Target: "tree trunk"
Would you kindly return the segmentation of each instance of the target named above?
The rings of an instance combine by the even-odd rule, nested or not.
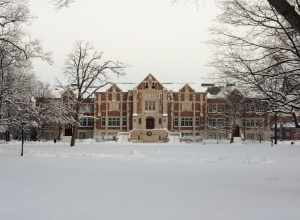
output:
[[[278,139],[277,129],[278,125],[277,127],[278,115],[277,114],[279,113],[275,112],[274,123],[275,127],[274,125],[274,143],[276,146]]]
[[[70,146],[73,147],[75,146],[75,142],[77,137],[77,129],[78,131],[77,126],[78,128],[77,124],[74,124],[72,127],[72,134]]]
[[[61,140],[62,131],[62,127],[60,124],[58,130],[58,135],[57,140],[61,141],[59,140]]]
[[[297,117],[295,112],[292,112],[292,114],[295,125],[296,128],[300,128],[300,125],[299,125]]]
[[[10,133],[11,132],[7,131],[5,133],[5,141],[8,142],[10,141]]]
[[[75,142],[77,137],[78,130],[78,126],[80,121],[79,116],[79,111],[80,107],[79,103],[80,103],[79,101],[76,103],[75,112],[75,122],[72,127],[72,133],[71,142],[70,146],[72,147],[75,146]],[[79,98],[78,98],[78,100],[82,100]]]
[[[268,0],[269,4],[276,9],[278,13],[282,15],[291,25],[299,34],[300,32],[300,16],[296,11],[295,6],[293,6],[290,4],[289,4],[288,0]]]

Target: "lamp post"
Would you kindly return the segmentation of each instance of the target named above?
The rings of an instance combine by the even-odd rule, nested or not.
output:
[[[21,124],[21,143],[22,141],[21,148],[21,157],[23,157],[24,153],[24,127],[25,123],[23,121]]]

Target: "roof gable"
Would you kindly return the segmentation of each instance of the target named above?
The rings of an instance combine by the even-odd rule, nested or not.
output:
[[[160,90],[164,89],[163,85],[151,74],[148,74],[146,78],[137,86],[137,89],[141,89],[139,90],[146,89],[160,89]]]
[[[108,92],[122,92],[122,91],[115,83],[113,84],[112,84],[110,88],[109,87]]]
[[[188,84],[186,84],[178,91],[181,92],[195,92],[193,88]]]

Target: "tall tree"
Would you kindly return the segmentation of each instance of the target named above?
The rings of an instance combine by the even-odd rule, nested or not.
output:
[[[36,121],[36,116],[32,101],[33,89],[33,82],[34,76],[30,73],[32,72],[31,59],[35,57],[48,58],[47,54],[43,53],[42,49],[38,41],[32,41],[30,36],[24,31],[24,27],[31,19],[27,1],[9,0],[0,0],[0,83],[0,124],[10,128],[10,130],[17,130],[19,125],[25,123],[29,125],[34,121]]]
[[[228,77],[234,78],[243,84],[255,90],[269,100],[272,105],[276,106],[276,110],[288,111],[300,109],[300,78],[299,71],[300,57],[299,49],[300,43],[299,35],[274,8],[270,7],[266,2],[256,1],[249,2],[244,0],[228,0],[224,2],[224,12],[220,18],[222,28],[213,30],[217,37],[215,42],[219,48],[216,62],[213,64]]]
[[[113,73],[119,75],[124,73],[125,66],[121,63],[117,61],[103,59],[103,52],[100,52],[94,49],[92,45],[87,42],[79,41],[75,43],[73,51],[69,55],[66,61],[65,70],[65,74],[67,75],[68,85],[74,96],[73,102],[74,112],[74,118],[75,122],[72,126],[72,131],[71,146],[74,146],[78,131],[78,127],[80,120],[80,108],[81,104],[92,98],[96,91],[108,84],[109,75]]]

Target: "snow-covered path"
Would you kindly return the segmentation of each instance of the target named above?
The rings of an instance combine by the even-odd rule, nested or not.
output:
[[[43,143],[25,145],[25,158],[17,157],[20,148],[19,144],[0,145],[0,219],[17,220],[49,220],[110,219],[139,220],[184,220],[213,220],[218,219],[227,220],[263,220],[268,219],[277,220],[300,220],[300,145],[291,146],[287,144],[271,148],[268,144],[260,145],[212,145],[190,144],[167,145],[109,144],[82,144],[72,149],[68,145]]]

